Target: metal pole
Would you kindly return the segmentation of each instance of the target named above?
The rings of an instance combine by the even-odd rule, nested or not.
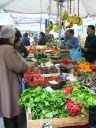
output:
[[[40,23],[40,31],[41,33],[42,23],[42,0],[40,0],[40,8],[41,6],[40,10],[41,8],[41,12]]]
[[[62,13],[62,6],[63,2],[60,2],[59,5],[59,16],[61,28],[63,26],[61,25],[62,23],[61,15]],[[62,28],[60,29],[59,34],[59,42],[61,45],[61,36],[62,30],[61,32]]]

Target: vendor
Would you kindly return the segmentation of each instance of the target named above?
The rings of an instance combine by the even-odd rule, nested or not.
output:
[[[15,28],[8,26],[4,26],[1,28],[0,35],[0,117],[3,117],[5,128],[26,128],[26,116],[24,110],[18,105],[18,101],[21,93],[21,89],[19,75],[23,73],[29,69],[33,68],[33,66],[28,64],[22,56],[18,55],[17,52],[14,47],[15,33]],[[21,116],[22,115],[24,116]]]
[[[65,36],[63,40],[64,44],[65,47],[71,49],[71,48],[75,48],[80,47],[80,42],[78,38],[74,36],[74,30],[73,29],[69,29],[65,32]]]
[[[96,59],[96,40],[95,31],[95,27],[93,25],[89,25],[87,29],[87,34],[88,36],[86,38],[84,49],[83,48],[84,53],[84,57],[85,57],[87,61],[92,62],[94,62]]]

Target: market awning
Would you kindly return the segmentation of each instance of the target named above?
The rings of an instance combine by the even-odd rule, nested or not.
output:
[[[0,0],[0,9],[4,9],[8,12],[15,12],[33,14],[48,14],[49,12],[54,15],[57,15],[58,10],[57,5],[58,1],[57,3],[55,0]],[[71,13],[72,12],[73,13],[78,13],[78,1],[79,1],[79,6],[80,4],[79,8],[80,16],[85,17],[89,15],[90,16],[96,16],[96,7],[95,7],[96,5],[95,4],[96,0],[70,0],[65,0],[62,6],[63,6],[63,10],[66,9],[68,9],[68,5],[69,7],[69,11],[71,7]],[[70,5],[70,1],[71,1],[71,6]],[[69,6],[68,4],[69,1]]]

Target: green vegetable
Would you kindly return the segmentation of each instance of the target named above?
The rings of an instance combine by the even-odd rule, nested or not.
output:
[[[46,58],[47,56],[42,52],[38,51],[34,53],[34,57],[37,59]]]
[[[44,89],[41,87],[39,87],[33,90],[29,89],[28,89],[24,91],[21,95],[21,98],[19,100],[19,104],[25,107],[30,107],[32,112],[32,115],[33,119],[42,119],[46,118],[61,117],[65,117],[69,115],[68,112],[68,111],[69,110],[65,109],[66,101],[65,95],[63,91],[59,91],[59,90],[51,92],[53,93],[48,92]]]
[[[82,105],[82,107],[80,111],[81,116],[84,116],[86,113],[86,109],[89,108],[90,105],[96,105],[96,95],[92,94],[89,89],[87,89],[82,86],[78,88],[79,87],[73,87],[73,89],[70,94],[71,95],[65,95],[64,91],[58,90],[56,90],[52,92],[51,93],[47,91],[44,88],[40,87],[40,86],[33,90],[29,89],[27,89],[21,94],[21,98],[19,100],[19,104],[27,108],[29,107],[31,109],[32,113],[32,115],[33,119],[37,119],[54,118],[66,117],[70,116],[70,114],[67,108],[66,102],[67,104],[68,99],[73,99],[76,103],[76,101],[78,102],[79,101]],[[71,83],[67,83],[67,86],[70,87],[70,84],[72,85],[72,83]]]

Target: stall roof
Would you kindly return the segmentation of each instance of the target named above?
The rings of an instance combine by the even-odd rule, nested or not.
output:
[[[50,13],[54,15],[57,15],[58,10],[57,6],[57,2],[54,0],[0,0],[0,9],[4,9],[8,12],[17,12],[21,13],[34,14],[46,14]],[[96,16],[96,3],[95,5],[96,0],[79,0],[80,7],[79,12],[80,10],[80,15],[81,17],[85,17],[89,15],[90,16]],[[72,0],[71,3],[71,12],[73,13],[77,13],[78,11],[78,0]],[[68,2],[70,2],[70,0],[64,0],[62,7],[63,7],[63,11],[65,9],[68,9]],[[75,6],[74,4],[75,2]],[[70,7],[69,8],[70,10]]]
[[[17,12],[22,13],[37,14],[48,14],[49,12],[54,15],[57,15],[58,10],[57,7],[57,2],[54,0],[0,0],[0,9],[4,9],[8,12]],[[90,16],[96,16],[96,8],[95,6],[96,0],[79,0],[80,4],[80,10],[79,8],[80,14],[81,17],[85,17],[89,15]],[[77,13],[78,11],[78,0],[72,0],[71,5],[72,14],[73,13]],[[66,9],[68,9],[68,1],[70,0],[64,0],[64,2],[62,6],[63,6],[63,10]],[[49,7],[50,5],[50,9]]]

